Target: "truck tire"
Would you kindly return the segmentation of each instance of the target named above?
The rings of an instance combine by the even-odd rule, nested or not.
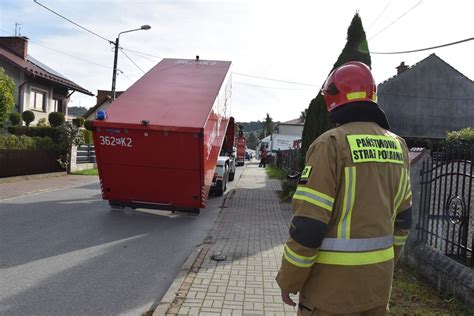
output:
[[[215,192],[216,196],[222,196],[225,191],[224,185],[224,181],[222,180],[217,180],[216,183]]]
[[[229,175],[229,179],[228,177],[229,182],[232,182],[234,180],[235,172],[230,172]]]
[[[119,211],[123,211],[125,207],[122,205],[118,204],[118,203],[113,201],[109,201],[110,210],[115,212]]]

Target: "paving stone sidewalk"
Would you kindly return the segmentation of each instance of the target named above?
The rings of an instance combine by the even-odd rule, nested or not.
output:
[[[280,203],[276,190],[281,190],[280,181],[268,178],[264,168],[260,168],[255,164],[251,164],[246,167],[234,190],[227,196],[221,213],[204,244],[200,253],[180,287],[174,301],[168,309],[165,315],[296,315],[295,309],[282,303],[279,289],[275,279],[281,260],[284,243],[288,236],[288,225],[291,214],[290,204]],[[225,255],[225,260],[219,262],[212,260],[213,255]]]

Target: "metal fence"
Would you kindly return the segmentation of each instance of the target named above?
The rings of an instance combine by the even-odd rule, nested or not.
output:
[[[474,157],[474,148],[452,148],[441,149],[432,153],[431,157],[427,158],[422,162],[421,179],[420,214],[417,227],[418,238],[448,256],[468,266],[474,266],[474,260],[472,253],[474,246],[474,214],[471,210],[474,202],[472,198],[474,173],[472,162]]]
[[[0,150],[0,177],[6,177],[37,174],[65,171],[65,169],[61,167],[58,161],[59,155],[56,151],[38,150]]]
[[[279,168],[290,174],[301,171],[302,167],[300,166],[301,162],[301,149],[293,149],[291,150],[281,151],[277,152],[275,164]]]
[[[94,145],[83,145],[77,148],[76,162],[77,164],[86,163],[95,163],[96,159]]]

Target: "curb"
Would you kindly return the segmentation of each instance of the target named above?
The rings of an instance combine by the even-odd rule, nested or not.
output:
[[[188,273],[191,269],[196,259],[199,255],[203,249],[203,246],[195,249],[187,259],[181,268],[173,282],[159,303],[154,303],[149,310],[153,311],[153,316],[161,316],[165,315],[171,305],[179,293],[179,290]]]
[[[193,267],[201,254],[207,255],[207,253],[211,247],[212,241],[208,238],[217,222],[227,201],[235,194],[235,190],[242,178],[247,168],[246,165],[235,184],[235,187],[227,193],[222,204],[219,208],[221,209],[215,223],[213,225],[209,231],[208,235],[203,242],[203,244],[194,249],[183,265],[175,278],[175,279],[166,292],[159,303],[155,302],[151,307],[147,315],[160,316],[166,315],[166,314],[175,302],[180,305],[179,299],[185,299],[187,295],[187,291],[183,291],[186,293],[181,293],[180,291],[189,273],[192,272]]]

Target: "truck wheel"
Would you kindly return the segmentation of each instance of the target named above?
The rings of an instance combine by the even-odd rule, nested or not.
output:
[[[124,206],[117,203],[113,201],[109,201],[110,210],[113,211],[117,212],[118,211],[123,211],[125,207]]]
[[[216,183],[215,192],[216,196],[222,196],[225,190],[224,188],[224,184],[223,180],[217,180]]]
[[[229,182],[232,182],[234,180],[235,172],[230,172],[229,175],[229,180],[228,178]]]

